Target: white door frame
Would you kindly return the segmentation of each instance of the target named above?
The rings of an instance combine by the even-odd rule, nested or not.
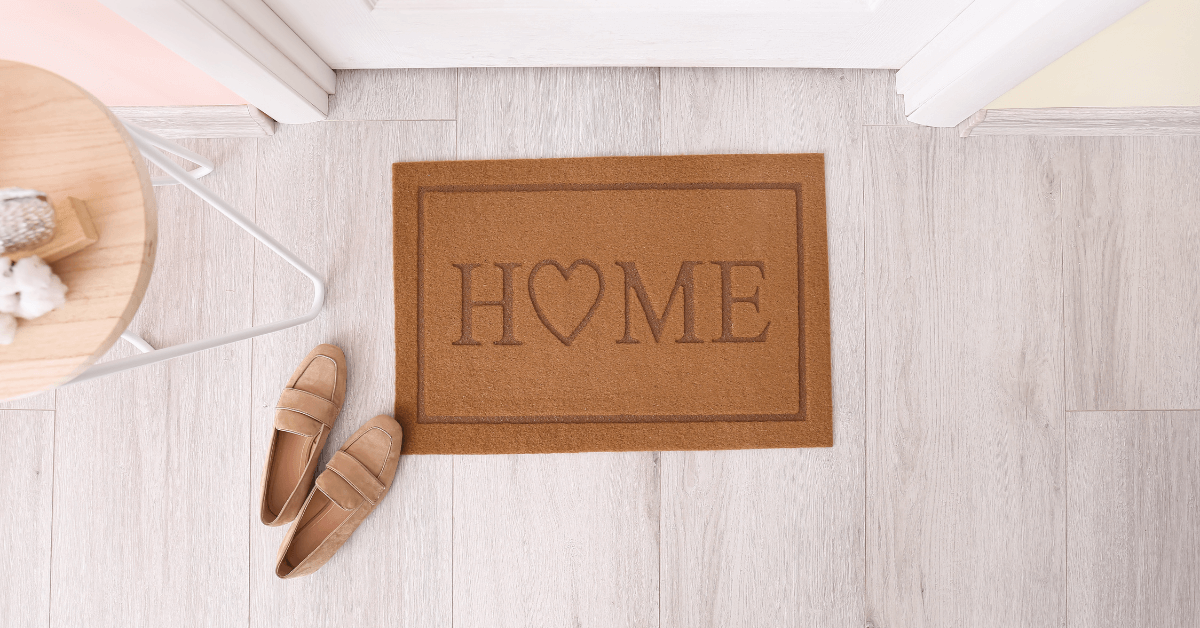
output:
[[[261,0],[99,0],[106,6],[279,122],[294,124],[324,120],[328,113],[328,96],[334,92],[334,71]]]
[[[909,121],[935,127],[954,127],[1047,65],[1146,2],[1142,0],[976,0],[897,72],[896,91],[904,96],[905,113]]]
[[[712,39],[736,8],[713,12],[713,1],[651,0],[649,5],[617,0],[612,7],[647,7],[604,13],[608,20],[596,27],[594,0],[532,0],[518,5],[500,0],[448,0],[412,3],[406,0],[320,0],[354,3],[353,10],[367,13],[377,26],[420,24],[423,37],[466,42],[446,50],[422,47],[400,31],[392,34],[425,51],[421,67],[469,66],[624,65],[659,65],[664,60],[629,42],[656,40],[643,17],[661,12],[677,36],[679,28],[691,34],[674,43],[671,66],[791,66],[797,60],[781,47],[770,46],[752,55],[734,45]],[[897,69],[897,91],[904,96],[906,117],[914,123],[951,128],[1053,61],[1145,2],[1147,0],[975,0]],[[303,123],[324,119],[328,112],[328,95],[334,92],[334,71],[261,0],[101,0],[103,3],[281,123]],[[530,36],[553,37],[554,33],[582,30],[588,37],[574,37],[560,46],[534,46],[536,54],[515,57],[498,54],[515,34],[503,25],[523,25],[535,18],[539,26]],[[858,20],[877,21],[902,9],[888,0],[837,1],[830,6],[861,6]],[[814,38],[813,46],[824,46],[823,67],[836,67],[838,57],[833,34]],[[465,40],[462,19],[467,16],[490,26]],[[746,13],[745,19],[778,25],[782,22]],[[842,59],[854,59],[854,50],[845,50]]]

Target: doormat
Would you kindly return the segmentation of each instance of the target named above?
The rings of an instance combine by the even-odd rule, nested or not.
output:
[[[405,430],[405,454],[473,454],[656,450],[697,450],[832,446],[829,308],[823,154],[729,155],[397,163],[393,166],[396,335],[396,415]]]

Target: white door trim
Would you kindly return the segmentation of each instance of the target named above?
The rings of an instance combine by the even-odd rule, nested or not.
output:
[[[435,67],[602,67],[613,66],[845,68],[898,68],[973,0],[333,0],[274,2],[283,18],[311,43],[335,51],[329,61],[338,68]],[[348,33],[368,33],[352,45],[337,42]],[[342,26],[322,28],[325,22]]]
[[[261,0],[158,0],[100,0],[105,5],[277,121],[292,124],[324,120],[328,112],[328,97],[334,87],[334,72]]]
[[[897,72],[897,91],[904,96],[906,115],[911,122],[938,127],[954,127],[1033,74],[1142,4],[1145,0],[976,0]]]

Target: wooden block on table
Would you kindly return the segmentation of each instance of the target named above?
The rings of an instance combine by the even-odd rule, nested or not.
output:
[[[7,255],[13,261],[36,254],[49,264],[77,252],[97,241],[98,235],[85,202],[75,197],[68,197],[69,204],[64,207],[62,203],[55,206],[55,235],[50,241],[34,249],[22,251]]]

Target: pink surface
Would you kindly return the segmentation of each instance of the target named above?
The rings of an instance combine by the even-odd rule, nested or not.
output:
[[[246,104],[245,100],[141,31],[96,0],[0,0],[0,24],[4,25],[0,39],[0,58],[32,64],[56,73],[78,84],[109,106],[148,106]]]

